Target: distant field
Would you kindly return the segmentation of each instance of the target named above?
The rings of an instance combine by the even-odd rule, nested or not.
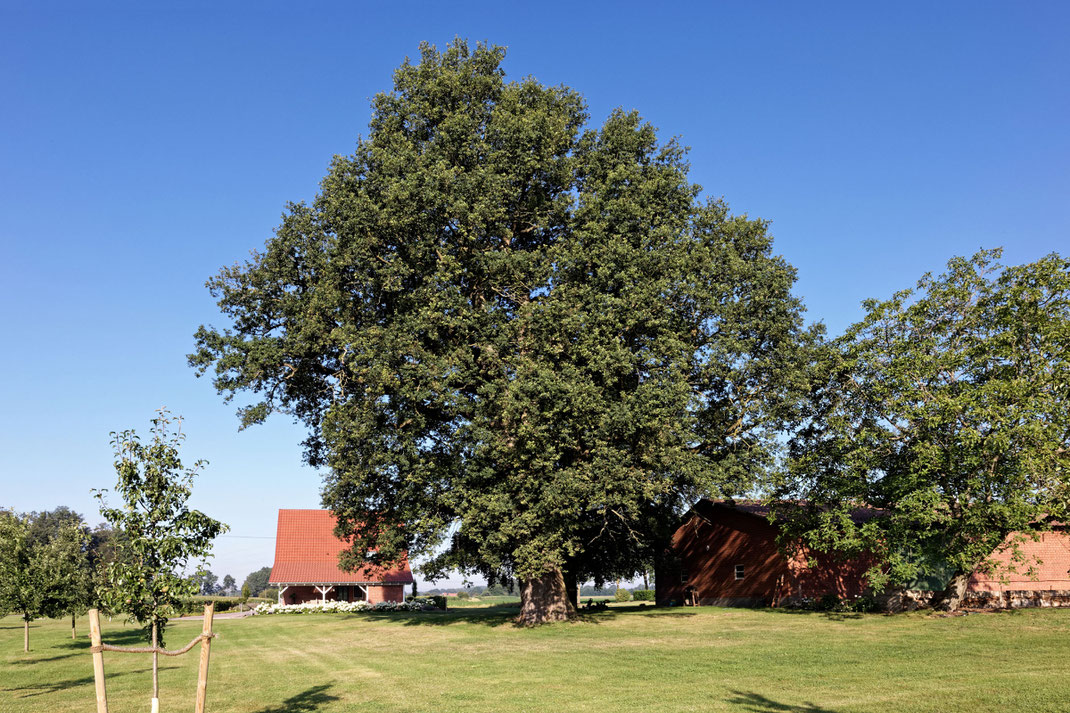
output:
[[[217,713],[273,713],[571,711],[595,712],[726,711],[753,713],[809,713],[990,712],[1066,713],[1070,708],[1070,611],[1046,610],[946,618],[923,615],[827,615],[769,610],[657,609],[615,605],[578,623],[524,630],[511,625],[512,608],[500,606],[464,607],[441,613],[275,616],[216,622],[222,636],[213,646],[208,710]],[[23,655],[21,621],[11,616],[0,620],[0,712],[94,712],[93,678],[87,638],[71,642],[68,621],[35,622],[31,630],[32,653]],[[148,710],[150,656],[107,653],[105,658],[112,713]],[[193,652],[178,658],[161,658],[161,712],[192,710],[197,658]],[[105,642],[135,644],[133,628],[105,620]],[[199,631],[199,622],[178,622],[170,630],[170,645],[182,645]]]

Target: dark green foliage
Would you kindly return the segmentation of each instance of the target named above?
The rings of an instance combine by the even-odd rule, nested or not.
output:
[[[198,595],[190,597],[183,597],[174,605],[173,610],[174,615],[179,616],[198,615],[202,614],[205,606],[210,603],[215,603],[214,611],[218,613],[230,611],[237,611],[241,608],[247,609],[263,602],[274,604],[278,600],[258,597],[250,598],[245,598],[238,596],[206,596]]]
[[[1027,538],[1068,517],[1070,484],[1070,261],[1055,254],[1016,268],[998,265],[999,251],[982,251],[973,257],[952,259],[945,275],[923,277],[916,289],[900,292],[887,301],[867,300],[865,318],[829,345],[813,400],[811,422],[793,442],[792,478],[781,496],[809,501],[808,517],[798,520],[785,512],[791,535],[817,549],[876,558],[868,576],[875,587],[906,584],[927,577],[949,580],[949,598],[974,569],[994,567],[990,555],[1005,547],[1017,554],[1018,541],[1005,541],[1011,532]],[[862,503],[884,510],[884,515],[859,522],[849,512]],[[1018,555],[1014,566],[1026,573],[1035,564]]]
[[[150,630],[155,627],[161,646],[168,617],[183,598],[196,593],[197,585],[183,573],[192,563],[201,566],[211,550],[212,540],[227,529],[226,525],[188,507],[194,477],[205,462],[199,461],[191,468],[184,468],[178,452],[183,436],[180,429],[172,430],[172,419],[162,410],[152,422],[152,442],[145,444],[130,430],[112,434],[118,480],[115,491],[123,502],[119,507],[108,507],[105,490],[97,492],[102,516],[123,535],[116,544],[119,554],[108,566],[106,599],[112,611],[124,612]]]
[[[581,596],[612,596],[615,594],[616,588],[612,586],[604,586],[586,585],[581,588],[580,593]]]
[[[208,570],[203,570],[193,576],[192,580],[197,588],[197,593],[203,596],[209,596],[222,593],[219,584],[218,586],[219,577]]]
[[[306,459],[329,469],[323,502],[339,516],[339,533],[354,544],[344,565],[394,561],[405,551],[429,556],[447,536],[449,544],[423,566],[432,578],[453,569],[484,575],[490,584],[560,570],[569,582],[629,578],[652,561],[666,529],[697,496],[744,493],[773,461],[778,427],[793,418],[794,393],[806,384],[800,351],[813,335],[802,330],[801,303],[790,294],[795,271],[774,253],[765,222],[732,215],[721,201],[702,202],[688,176],[684,149],[674,140],[659,141],[654,128],[633,112],[614,111],[601,127],[589,127],[584,99],[569,87],[546,87],[530,78],[508,83],[500,67],[504,49],[456,42],[441,52],[425,44],[419,64],[404,63],[395,73],[393,92],[376,95],[369,133],[350,156],[336,156],[313,204],[291,204],[268,246],[248,263],[226,268],[208,283],[231,328],[200,327],[190,365],[214,372],[216,388],[228,398],[245,391],[261,399],[239,410],[243,427],[281,410],[307,424]]]
[[[251,592],[258,594],[268,588],[268,584],[272,567],[266,566],[249,574],[245,579],[243,587],[247,585]]]
[[[649,589],[636,589],[631,592],[632,600],[641,601],[655,601],[655,590]]]

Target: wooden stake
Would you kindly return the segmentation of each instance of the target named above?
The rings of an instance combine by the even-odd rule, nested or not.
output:
[[[89,609],[91,645],[98,650],[92,653],[96,693],[97,713],[108,713],[103,662],[103,653],[99,648],[102,644],[98,609]]]
[[[198,680],[195,705],[195,713],[204,713],[205,709],[206,693],[208,677],[213,616],[214,616],[214,603],[205,604],[202,633],[207,637],[202,639]]]

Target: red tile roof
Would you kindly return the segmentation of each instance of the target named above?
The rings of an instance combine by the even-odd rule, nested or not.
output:
[[[269,578],[269,583],[301,584],[348,583],[387,583],[408,584],[414,581],[407,562],[397,568],[390,570],[368,566],[353,572],[342,571],[338,565],[338,555],[348,547],[346,543],[336,537],[333,532],[336,522],[330,510],[303,510],[279,509],[274,567]]]

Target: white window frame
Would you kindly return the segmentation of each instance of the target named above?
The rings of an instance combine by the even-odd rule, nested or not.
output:
[[[736,564],[734,567],[734,577],[736,581],[742,581],[745,577],[745,564]]]

